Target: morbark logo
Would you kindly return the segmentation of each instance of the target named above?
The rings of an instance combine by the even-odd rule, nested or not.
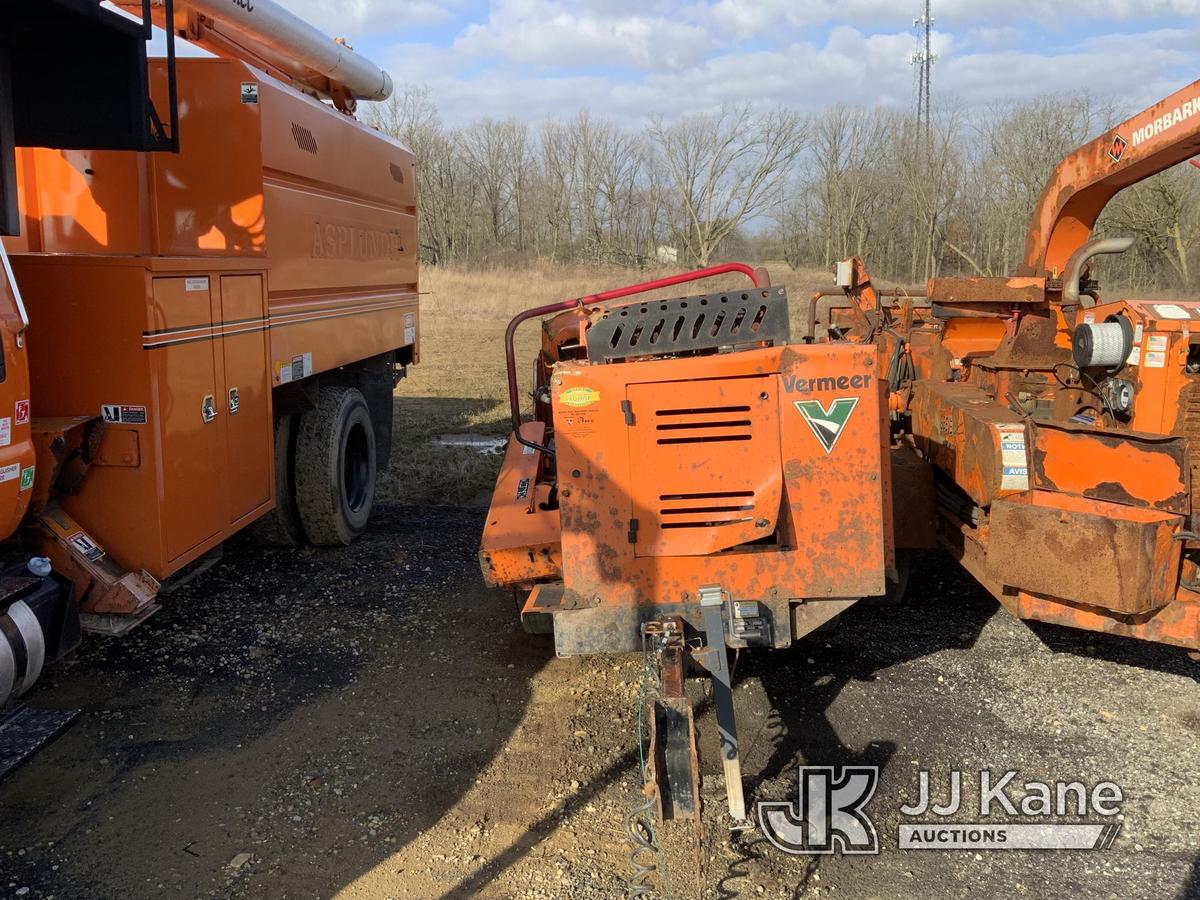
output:
[[[1127,141],[1119,135],[1115,135],[1108,151],[1108,155],[1115,164],[1121,161],[1124,151],[1128,145]]]
[[[819,441],[827,454],[831,453],[859,401],[859,397],[834,399],[827,410],[819,400],[793,401],[796,407]]]

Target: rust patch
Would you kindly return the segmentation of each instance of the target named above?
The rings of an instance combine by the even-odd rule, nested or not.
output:
[[[1151,507],[1181,514],[1190,512],[1189,478],[1186,441],[1181,438],[1093,430],[1085,427],[1067,427],[1043,423],[1033,428],[1032,475],[1036,487],[1127,505]]]

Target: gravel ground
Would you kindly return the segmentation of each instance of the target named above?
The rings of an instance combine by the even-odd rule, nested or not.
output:
[[[623,817],[640,789],[634,735],[642,662],[630,657],[556,660],[548,641],[517,629],[511,596],[482,588],[475,560],[482,510],[391,505],[382,508],[369,535],[347,551],[266,552],[241,539],[228,546],[223,562],[168,599],[163,612],[121,642],[89,638],[73,665],[55,668],[31,697],[34,704],[83,707],[78,724],[0,786],[0,897],[243,897],[616,898],[628,869]],[[870,808],[884,843],[879,857],[784,855],[753,830],[731,836],[719,819],[723,804],[706,682],[695,680],[708,811],[697,855],[690,824],[664,828],[669,884],[674,897],[1200,897],[1200,697],[1197,664],[1177,650],[1016,623],[950,561],[932,555],[918,565],[903,604],[852,608],[834,630],[811,636],[788,651],[742,656],[735,672],[747,787],[751,799],[794,799],[798,763],[879,765],[883,775]],[[1018,780],[1113,780],[1125,791],[1121,835],[1107,852],[946,852],[897,850],[898,805],[914,797],[921,768],[931,771],[940,796],[947,770],[1019,770]]]

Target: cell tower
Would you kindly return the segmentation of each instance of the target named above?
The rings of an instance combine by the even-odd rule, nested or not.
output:
[[[924,0],[923,15],[912,20],[918,36],[918,49],[909,56],[909,64],[916,67],[917,119],[918,131],[924,130],[927,142],[931,141],[932,124],[931,117],[931,69],[936,57],[931,48],[931,31],[934,20],[931,14],[931,0]]]

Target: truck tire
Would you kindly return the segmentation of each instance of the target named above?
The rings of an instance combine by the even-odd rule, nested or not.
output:
[[[252,523],[249,530],[252,537],[258,542],[267,546],[285,548],[295,548],[305,544],[305,535],[300,520],[295,494],[294,459],[298,415],[281,415],[274,420],[274,456],[276,495],[276,506],[271,512]]]
[[[300,521],[309,541],[316,546],[346,546],[365,530],[373,506],[377,471],[374,429],[365,399],[358,389],[343,386],[321,387],[317,407],[300,415],[295,450],[295,492]]]

